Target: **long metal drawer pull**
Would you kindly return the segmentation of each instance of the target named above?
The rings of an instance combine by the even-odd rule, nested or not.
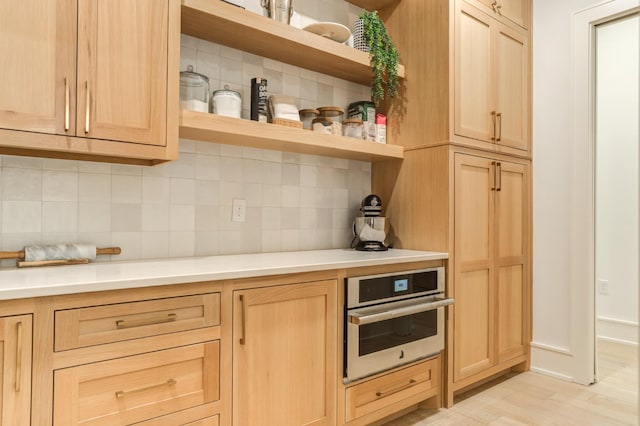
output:
[[[496,141],[499,142],[501,141],[502,131],[502,113],[497,113],[496,116],[498,120],[498,134],[496,138]]]
[[[64,79],[65,89],[65,100],[64,123],[64,129],[65,131],[69,131],[70,127],[70,92],[69,83],[67,78]]]
[[[173,313],[169,313],[168,315],[162,317],[152,318],[147,318],[135,320],[116,320],[116,327],[119,329],[131,328],[136,327],[173,322],[177,320],[177,314]]]
[[[241,306],[241,331],[242,333],[239,342],[242,346],[246,344],[245,331],[246,333],[245,316],[245,305],[244,296],[240,294],[239,298]]]
[[[497,179],[496,174],[496,163],[494,160],[491,164],[492,169],[493,181],[491,187],[491,191],[496,190]]]
[[[386,396],[390,394],[393,394],[408,388],[411,387],[417,383],[417,381],[413,379],[412,379],[406,384],[398,387],[388,391],[383,392],[379,391],[375,392],[377,397],[382,397]]]
[[[409,315],[423,312],[450,305],[454,303],[454,299],[450,298],[437,298],[432,301],[418,304],[405,306],[380,312],[373,313],[368,315],[355,312],[349,314],[349,321],[354,324],[359,325],[363,325]]]
[[[23,340],[23,326],[22,322],[18,322],[16,325],[17,338],[16,347],[16,357],[15,380],[15,392],[20,392],[21,388],[21,376],[22,362]]]
[[[493,124],[493,136],[491,136],[491,141],[495,141],[496,139],[496,111],[491,111],[492,120]]]
[[[172,386],[177,383],[175,379],[169,379],[165,382],[161,383],[127,391],[121,390],[115,392],[116,398],[121,398],[127,395],[137,393],[143,392],[167,386]]]
[[[497,162],[496,166],[498,179],[497,187],[496,191],[501,191],[502,187],[502,175],[501,162]]]
[[[90,95],[89,84],[87,80],[86,83],[86,99],[85,120],[85,133],[88,134],[90,130]]]

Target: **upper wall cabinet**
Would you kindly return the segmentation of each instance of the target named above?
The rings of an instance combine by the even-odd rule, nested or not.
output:
[[[449,143],[526,158],[530,157],[531,123],[531,110],[530,33],[525,28],[503,18],[478,0],[402,0],[393,7],[383,10],[386,25],[403,58],[407,75],[420,77],[402,80],[402,98],[391,103],[387,113],[391,117],[387,131],[391,139],[411,148],[434,146]],[[521,0],[522,16],[529,16],[530,1]],[[504,5],[499,10],[511,10]],[[513,0],[508,3],[515,8]]]
[[[516,24],[521,27],[526,29],[530,28],[530,0],[465,0],[468,2],[482,9],[507,24]]]
[[[146,164],[166,161],[177,157],[177,120],[180,6],[179,0],[111,0],[107,2],[95,0],[26,0],[19,2],[0,0],[0,55],[6,59],[0,73],[0,152],[52,157],[90,159]]]
[[[454,123],[456,135],[526,151],[528,147],[527,137],[528,121],[528,43],[526,37],[471,7],[465,5],[458,15],[455,45],[455,110]]]

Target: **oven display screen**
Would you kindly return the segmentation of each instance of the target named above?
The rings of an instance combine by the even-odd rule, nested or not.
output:
[[[408,289],[408,279],[406,278],[401,278],[403,279],[398,279],[394,280],[394,293],[407,291]]]

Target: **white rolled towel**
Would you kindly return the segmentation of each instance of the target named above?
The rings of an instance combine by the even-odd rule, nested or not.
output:
[[[80,244],[58,244],[56,245],[34,245],[25,247],[25,261],[61,260],[76,259],[85,259],[94,260],[96,257],[96,245]]]

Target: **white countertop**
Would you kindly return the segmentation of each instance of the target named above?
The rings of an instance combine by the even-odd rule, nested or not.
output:
[[[57,266],[0,270],[0,300],[98,291],[227,279],[233,279],[295,273],[392,264],[444,259],[448,258],[448,253],[394,249],[384,252],[364,252],[347,249],[324,250],[250,254],[119,262],[97,262],[84,265]]]

